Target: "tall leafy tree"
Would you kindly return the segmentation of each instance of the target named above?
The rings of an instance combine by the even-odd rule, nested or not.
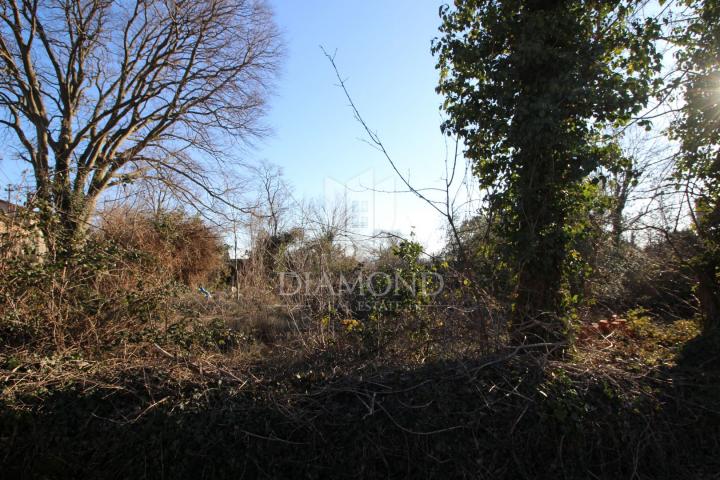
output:
[[[676,168],[677,176],[689,185],[688,193],[693,197],[693,224],[700,242],[700,252],[691,262],[698,279],[697,293],[703,316],[703,329],[705,333],[720,330],[720,2],[713,0],[700,1],[690,0],[681,2],[692,9],[689,23],[674,33],[681,47],[677,56],[679,70],[683,71],[682,85],[684,101],[678,120],[672,125],[672,134],[680,142],[680,153]]]
[[[582,181],[608,157],[602,141],[608,127],[624,125],[646,105],[660,59],[652,43],[658,29],[653,21],[635,19],[637,1],[523,0],[456,0],[453,8],[441,8],[441,35],[433,44],[441,77],[437,91],[445,96],[444,108],[449,118],[442,127],[449,134],[458,134],[465,142],[467,156],[474,161],[474,170],[482,186],[492,193],[489,199],[504,217],[500,233],[506,244],[506,261],[517,279],[511,330],[516,341],[556,341],[564,332],[563,312],[568,303],[563,286],[573,229],[568,217],[582,199]]]

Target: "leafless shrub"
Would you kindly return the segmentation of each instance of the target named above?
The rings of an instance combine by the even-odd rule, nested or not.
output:
[[[150,256],[152,263],[160,273],[192,287],[217,281],[226,266],[226,249],[219,234],[197,217],[192,217],[179,210],[173,211],[148,212],[118,209],[102,215],[98,234],[104,239],[126,249],[144,253]]]

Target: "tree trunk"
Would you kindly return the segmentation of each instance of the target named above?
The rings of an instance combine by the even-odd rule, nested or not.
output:
[[[546,175],[550,168],[537,168],[537,162],[534,176],[528,176],[528,182],[518,193],[517,215],[519,220],[516,249],[517,287],[510,326],[512,342],[517,344],[538,343],[554,343],[564,340],[566,333],[563,319],[562,285],[567,241],[564,230],[565,218],[561,199],[556,196],[557,189]]]
[[[697,201],[695,205],[695,226],[700,242],[700,251],[695,260],[695,270],[698,282],[697,289],[697,296],[699,301],[702,318],[702,334],[709,334],[717,331],[720,327],[720,284],[719,280],[720,268],[720,240],[718,232],[720,225],[720,201],[716,200],[712,202]],[[720,155],[717,161],[720,162]]]
[[[717,331],[720,327],[720,286],[717,277],[715,265],[709,265],[699,270],[697,275],[698,279],[697,296],[700,303],[700,307],[702,318],[702,328],[703,334],[708,334]]]
[[[560,266],[552,273],[546,269],[539,270],[527,265],[523,272],[518,276],[518,280],[511,325],[511,341],[516,344],[539,343],[555,343],[564,340],[565,336],[560,289],[562,279]]]
[[[94,201],[89,200],[66,203],[64,207],[57,207],[47,201],[41,202],[40,210],[42,231],[46,248],[49,255],[54,259],[69,258],[82,249],[86,241],[91,217],[94,210]]]
[[[612,211],[611,214],[611,226],[612,230],[611,233],[614,246],[616,250],[621,246],[623,230],[623,212],[625,205],[623,200],[622,204],[619,199],[615,200],[619,202]]]

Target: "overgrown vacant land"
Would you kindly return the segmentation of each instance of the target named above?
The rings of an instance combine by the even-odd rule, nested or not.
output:
[[[354,352],[355,344],[345,339],[325,348],[305,349],[296,341],[262,348],[252,341],[239,341],[231,351],[208,346],[208,336],[221,345],[231,340],[215,332],[174,333],[155,341],[126,342],[99,355],[74,351],[51,355],[15,350],[3,354],[3,463],[8,477],[78,478],[107,478],[328,477],[411,477],[548,478],[623,477],[637,474],[642,478],[716,478],[718,442],[718,367],[696,364],[691,354],[674,363],[678,345],[695,333],[687,324],[648,328],[647,320],[636,319],[628,334],[586,344],[561,361],[543,361],[531,353],[504,349],[491,356],[465,356],[453,359],[427,358],[422,363],[412,359],[416,352],[408,348],[405,359],[379,353]]]
[[[431,47],[439,73],[437,92],[444,97],[442,131],[455,145],[438,165],[446,173],[439,186],[415,186],[354,102],[338,56],[322,52],[367,140],[382,155],[407,191],[428,207],[412,215],[438,215],[447,230],[443,247],[427,248],[412,234],[361,231],[369,223],[362,202],[296,201],[280,167],[238,160],[235,154],[265,132],[259,121],[285,51],[272,11],[262,0],[165,1],[161,0],[0,0],[0,128],[9,150],[27,169],[0,204],[0,472],[1,478],[243,478],[720,479],[720,5],[717,1],[608,1],[458,0],[440,9],[439,29]]]
[[[151,221],[139,214],[131,226],[107,224],[69,266],[18,256],[3,263],[2,382],[2,459],[6,478],[87,478],[350,477],[599,478],[717,478],[720,443],[720,361],[717,337],[699,337],[695,321],[666,319],[641,307],[605,327],[576,322],[573,346],[541,342],[507,345],[501,306],[487,304],[482,290],[452,278],[459,274],[445,271],[447,298],[430,301],[401,287],[390,299],[344,291],[343,295],[298,294],[290,300],[264,288],[273,279],[264,277],[264,248],[245,265],[238,292],[220,291],[207,300],[181,282],[184,277],[209,283],[223,271],[169,259],[192,251],[215,266],[223,251],[190,228],[196,221],[175,213]],[[417,260],[418,247],[403,242],[364,268],[389,274],[379,279],[421,279],[424,271],[443,271],[446,266]],[[296,251],[279,260],[286,262],[315,259],[334,263],[304,265],[307,271],[326,268],[349,277],[358,265],[327,242],[296,242]],[[302,257],[303,249],[324,250],[327,255]]]

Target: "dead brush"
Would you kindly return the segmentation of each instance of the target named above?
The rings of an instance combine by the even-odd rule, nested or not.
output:
[[[52,457],[63,458],[63,468],[72,467],[78,477],[91,471],[102,478],[141,476],[148,467],[178,478],[248,476],[266,477],[326,475],[345,479],[358,470],[372,477],[414,478],[675,478],[681,473],[703,479],[701,461],[717,453],[717,398],[708,393],[691,401],[718,377],[702,379],[678,372],[655,370],[642,373],[604,367],[614,353],[601,350],[591,362],[550,361],[528,350],[510,349],[488,356],[417,365],[343,354],[294,356],[281,349],[263,360],[208,353],[187,353],[162,345],[146,344],[129,348],[126,355],[100,362],[65,357],[10,363],[0,357],[0,374],[7,385],[0,397],[31,430],[2,429],[6,464],[15,469],[27,463],[34,472]],[[75,419],[84,419],[84,430],[77,432]],[[157,428],[162,428],[164,441],[158,442]],[[82,442],[81,436],[90,434],[93,442]]]
[[[215,295],[210,303],[221,309],[223,317],[227,325],[264,343],[274,343],[284,337],[293,329],[288,311],[277,289],[276,281],[272,274],[273,268],[269,263],[273,264],[273,258],[262,247],[253,251],[248,259],[243,259],[241,266],[233,275],[232,291],[228,293],[220,293]]]
[[[5,263],[0,272],[0,323],[5,333],[3,347],[29,345],[39,350],[48,349],[60,351],[75,347],[100,349],[111,343],[120,333],[150,325],[161,325],[168,320],[170,301],[180,287],[143,263],[142,256],[136,252],[122,251],[109,244],[90,241],[83,252],[69,259],[46,259],[41,263],[19,257]]]
[[[210,282],[220,275],[223,260],[220,239],[198,219],[187,217],[179,213],[161,213],[153,217],[143,212],[124,210],[110,213],[101,222],[99,228],[92,230],[84,247],[69,257],[19,255],[9,250],[0,268],[0,329],[4,349],[30,347],[40,351],[66,351],[76,349],[103,351],[113,348],[141,332],[164,332],[181,320],[192,317],[179,309],[177,299],[187,291],[187,286],[202,282]],[[11,248],[3,244],[0,248]]]
[[[111,242],[121,248],[142,252],[153,259],[156,267],[175,280],[191,287],[195,287],[202,284],[206,285],[217,282],[224,274],[226,253],[220,234],[208,226],[199,217],[192,217],[181,211],[171,211],[149,212],[123,208],[102,213],[98,234],[103,240]]]

